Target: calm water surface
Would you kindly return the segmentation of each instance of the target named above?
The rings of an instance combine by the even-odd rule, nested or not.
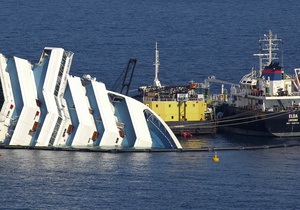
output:
[[[264,0],[243,1],[233,0],[176,0],[172,1],[160,0],[145,1],[137,0],[110,0],[46,1],[20,0],[2,2],[0,17],[1,34],[0,52],[6,55],[16,56],[37,62],[44,47],[62,47],[75,53],[71,70],[72,75],[80,76],[87,73],[106,83],[108,89],[118,77],[131,57],[138,60],[132,88],[152,84],[154,77],[154,60],[155,40],[159,43],[161,65],[159,77],[163,85],[185,84],[192,80],[201,82],[211,74],[220,79],[237,83],[253,66],[258,66],[257,59],[252,56],[258,49],[258,39],[270,30],[284,40],[284,64],[286,73],[292,73],[294,68],[299,67],[300,43],[300,1]],[[220,162],[216,163],[212,162],[213,152],[163,153],[100,153],[18,150],[0,150],[0,209],[7,209],[300,209],[299,195],[300,159],[299,147],[253,150],[219,151]],[[181,143],[186,147],[223,147],[266,145],[299,142],[299,139],[263,139],[219,134],[215,136],[202,136],[196,139],[186,139]],[[212,89],[220,92],[220,87],[216,86]]]
[[[220,162],[216,163],[212,162],[213,152],[167,153],[95,153],[21,150],[2,150],[0,170],[1,204],[2,208],[31,208],[92,209],[179,209],[297,209],[299,204],[298,194],[299,186],[298,180],[300,176],[299,167],[299,148],[284,148],[248,151],[219,151]]]

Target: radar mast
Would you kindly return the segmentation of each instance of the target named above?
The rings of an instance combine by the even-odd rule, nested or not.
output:
[[[259,66],[260,74],[265,66],[269,66],[274,60],[278,60],[277,53],[275,52],[279,50],[279,48],[278,43],[283,41],[276,36],[278,35],[274,35],[271,30],[269,30],[269,34],[264,34],[264,38],[259,40],[259,45],[260,43],[262,53],[256,54],[253,55],[259,57]]]

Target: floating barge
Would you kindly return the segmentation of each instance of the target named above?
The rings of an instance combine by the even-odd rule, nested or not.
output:
[[[180,135],[185,132],[188,132],[192,134],[216,134],[216,123],[213,116],[213,109],[209,107],[210,100],[209,83],[196,83],[192,81],[186,85],[166,86],[162,86],[158,78],[159,64],[159,55],[158,46],[156,42],[155,59],[155,76],[153,85],[149,86],[143,86],[139,88],[140,95],[139,96],[139,100],[141,101],[162,118],[170,127],[175,134]]]

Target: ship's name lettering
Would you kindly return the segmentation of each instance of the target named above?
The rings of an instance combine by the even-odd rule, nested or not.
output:
[[[289,118],[298,118],[298,114],[289,114]]]
[[[287,123],[285,124],[292,125],[299,124],[298,119],[298,114],[289,114],[289,118]]]

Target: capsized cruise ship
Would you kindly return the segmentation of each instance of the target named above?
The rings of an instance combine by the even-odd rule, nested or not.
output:
[[[129,148],[136,149],[141,148],[182,149],[179,141],[162,119],[144,104],[130,97],[107,90],[105,84],[86,74],[81,78],[69,74],[72,61],[73,53],[60,48],[51,48],[45,47],[38,63],[32,63],[27,60],[16,57],[7,58],[0,53],[0,145],[9,146],[18,146],[64,148]]]

